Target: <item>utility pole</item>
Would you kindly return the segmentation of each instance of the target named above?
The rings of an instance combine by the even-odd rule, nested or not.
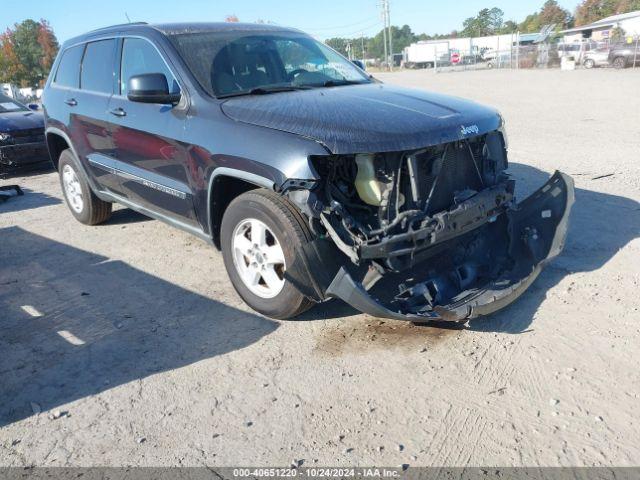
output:
[[[390,0],[386,0],[386,16],[388,29],[389,51],[390,58],[389,61],[389,67],[391,71],[393,68],[393,45],[392,32],[390,16]]]
[[[387,65],[387,69],[389,67],[388,56],[387,32],[387,0],[382,0],[382,8],[383,30],[384,56],[384,60]]]

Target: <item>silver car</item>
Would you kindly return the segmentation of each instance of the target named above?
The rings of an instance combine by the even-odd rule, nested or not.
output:
[[[598,49],[600,50],[595,50],[585,53],[582,64],[587,69],[591,69],[597,67],[605,67],[610,65],[608,60],[609,54],[609,49]]]

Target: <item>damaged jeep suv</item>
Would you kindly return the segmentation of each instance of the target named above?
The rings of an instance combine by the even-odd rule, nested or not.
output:
[[[457,98],[382,84],[331,49],[299,31],[274,26],[231,24],[130,24],[98,30],[69,41],[61,49],[45,88],[46,141],[72,215],[87,225],[107,221],[116,202],[190,232],[220,248],[231,281],[242,298],[257,311],[274,318],[292,318],[317,303],[336,296],[361,311],[375,316],[423,322],[438,320],[462,322],[495,311],[516,299],[535,279],[544,265],[562,250],[574,196],[572,179],[558,171],[543,187],[521,203],[515,203],[514,182],[508,174],[507,143],[502,116],[494,110]]]

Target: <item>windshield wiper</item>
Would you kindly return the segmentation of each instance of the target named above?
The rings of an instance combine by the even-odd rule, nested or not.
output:
[[[344,79],[346,80],[328,80],[323,83],[324,88],[325,87],[331,87],[349,85],[357,85],[367,83],[369,82],[356,81],[352,80],[348,80]]]
[[[307,90],[311,87],[304,86],[288,85],[282,86],[265,86],[253,88],[249,90],[240,91],[227,93],[227,94],[218,95],[217,98],[226,98],[238,96],[263,95],[274,93],[301,90]]]

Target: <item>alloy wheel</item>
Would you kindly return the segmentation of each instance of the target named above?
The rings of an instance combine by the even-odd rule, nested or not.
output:
[[[76,213],[81,213],[84,208],[84,201],[81,186],[76,173],[70,165],[64,165],[62,173],[62,176],[65,194],[69,204]]]
[[[246,219],[238,224],[234,230],[232,237],[232,253],[234,265],[244,285],[255,295],[267,299],[276,297],[282,290],[285,284],[284,274],[286,267],[284,252],[279,241],[266,224],[256,219]]]

